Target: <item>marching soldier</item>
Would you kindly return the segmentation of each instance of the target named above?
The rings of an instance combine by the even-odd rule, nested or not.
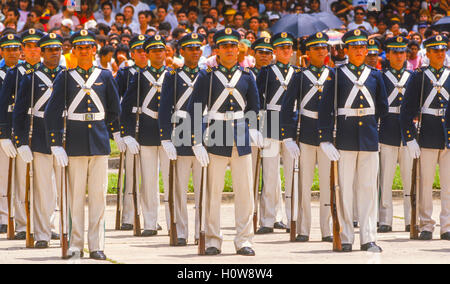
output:
[[[367,65],[372,67],[376,69],[380,69],[381,65],[378,64],[379,55],[381,43],[376,39],[369,39],[368,42],[368,54],[366,57],[365,62]]]
[[[273,232],[276,215],[277,201],[281,191],[280,166],[280,155],[283,160],[284,175],[287,182],[285,184],[285,192],[287,199],[291,195],[292,179],[294,157],[299,155],[292,156],[289,150],[291,144],[281,143],[284,138],[282,133],[283,129],[279,125],[281,105],[288,85],[297,69],[298,68],[289,64],[290,59],[293,53],[293,49],[294,37],[288,33],[285,32],[276,34],[271,38],[271,42],[277,62],[261,69],[256,80],[260,97],[260,102],[266,102],[265,106],[261,106],[266,112],[263,131],[267,137],[263,151],[263,185],[260,208],[260,227],[256,233],[259,234],[264,234]],[[285,202],[288,225],[290,224],[291,206],[291,202]]]
[[[383,71],[383,78],[386,88],[388,96],[389,114],[381,119],[379,132],[380,150],[380,183],[381,195],[379,215],[380,225],[378,229],[379,234],[392,231],[393,214],[392,193],[392,186],[396,169],[397,161],[400,166],[401,174],[404,191],[404,203],[405,231],[409,231],[410,225],[410,200],[409,196],[411,188],[412,159],[409,154],[406,145],[402,146],[402,138],[399,118],[400,112],[400,108],[405,90],[411,76],[411,72],[406,69],[406,53],[408,41],[406,38],[399,36],[388,39],[385,44],[389,55],[389,66]]]
[[[119,96],[122,100],[134,75],[147,67],[148,61],[143,45],[146,38],[144,35],[137,35],[132,38],[129,44],[131,52],[131,57],[134,61],[135,65],[119,69],[115,78],[118,85]],[[121,152],[126,151],[125,156],[125,192],[123,200],[123,209],[121,230],[133,230],[134,217],[133,212],[134,208],[132,196],[133,176],[133,156],[127,149],[126,145],[121,137],[115,133],[114,138]]]
[[[4,151],[9,158],[15,158],[17,153],[16,149],[12,141],[14,131],[12,128],[12,114],[17,97],[18,88],[24,75],[32,72],[39,67],[40,61],[40,49],[37,43],[44,34],[39,30],[29,29],[21,34],[21,39],[23,46],[23,50],[25,57],[25,62],[17,65],[8,71],[4,80],[0,94],[0,135],[1,145]],[[20,159],[15,159],[15,174],[14,179],[15,189],[15,210],[16,234],[15,239],[21,240],[25,240],[26,236],[26,227],[25,194],[26,168],[26,164],[21,157]]]
[[[117,121],[120,110],[120,105],[117,86],[110,71],[93,66],[92,56],[94,55],[95,35],[91,32],[84,29],[71,35],[71,42],[74,47],[73,51],[77,58],[77,67],[60,73],[55,80],[52,94],[45,109],[44,118],[47,134],[47,140],[59,166],[67,166],[68,182],[68,197],[71,223],[69,256],[83,255],[84,241],[84,218],[85,196],[87,189],[89,196],[88,202],[89,214],[89,221],[88,238],[90,258],[101,260],[107,259],[104,252],[106,194],[108,181],[108,157],[110,153],[109,134],[117,125],[111,126],[109,123]],[[66,139],[66,148],[62,148],[64,131]],[[67,115],[66,129],[64,129],[63,115]]]
[[[254,78],[249,69],[237,66],[238,43],[240,36],[238,32],[230,28],[226,28],[215,33],[214,41],[218,48],[219,66],[200,71],[188,107],[190,116],[194,123],[193,150],[202,167],[208,166],[207,183],[205,199],[205,215],[206,255],[220,255],[223,238],[220,231],[220,220],[221,194],[223,190],[226,167],[230,164],[233,180],[233,187],[235,195],[236,226],[237,234],[234,241],[237,254],[251,256],[255,255],[252,238],[254,234],[252,220],[254,200],[253,191],[253,180],[250,139],[260,147],[263,143],[263,137],[255,127],[257,115],[259,111],[259,98]],[[201,119],[203,111],[207,112],[206,142],[203,147],[203,130]],[[246,119],[253,114],[253,120]]]
[[[175,210],[178,239],[177,246],[183,246],[187,245],[188,231],[187,192],[190,174],[192,170],[195,199],[195,240],[199,240],[199,221],[198,217],[199,199],[199,193],[201,182],[201,166],[195,157],[191,147],[190,133],[186,133],[183,125],[190,124],[190,122],[185,120],[187,117],[187,104],[191,96],[196,79],[199,71],[198,62],[202,53],[201,48],[203,37],[196,33],[190,33],[181,38],[179,42],[180,52],[184,59],[184,66],[175,70],[170,71],[165,77],[162,89],[161,100],[158,117],[160,130],[161,144],[170,159],[176,159],[175,203]],[[186,141],[186,136],[188,144],[183,144],[183,137]],[[177,121],[174,129],[173,120]]]
[[[11,34],[6,34],[0,38],[0,48],[2,52],[2,56],[5,61],[5,65],[0,68],[0,84],[2,84],[6,76],[7,72],[17,64],[20,56],[21,40],[17,35]],[[9,157],[2,148],[0,151],[0,233],[7,233],[7,219],[8,213],[7,194],[8,170],[9,172],[8,163]]]
[[[408,85],[405,94],[405,99],[401,108],[400,119],[402,134],[407,144],[408,150],[412,158],[416,159],[420,157],[419,163],[420,167],[419,202],[419,226],[421,231],[419,239],[424,240],[431,240],[435,225],[432,215],[433,208],[432,189],[437,164],[439,164],[440,171],[441,197],[440,232],[442,240],[450,240],[450,191],[450,177],[447,172],[450,167],[450,153],[446,148],[449,142],[449,134],[446,128],[444,116],[449,101],[450,83],[450,69],[444,65],[445,55],[449,38],[441,35],[437,35],[427,39],[424,43],[430,63],[429,67],[423,67],[411,76],[411,81]],[[417,115],[421,116],[420,135],[416,140],[417,131],[414,124],[414,120]]]
[[[379,164],[377,118],[386,116],[388,109],[387,96],[382,76],[380,72],[364,64],[367,53],[367,32],[357,29],[345,33],[343,37],[346,52],[349,58],[349,63],[338,68],[336,72],[336,81],[337,88],[335,93],[325,96],[320,106],[319,115],[319,136],[320,146],[331,160],[339,160],[338,164],[340,189],[337,207],[341,227],[342,251],[350,253],[354,241],[353,214],[353,195],[356,195],[360,227],[361,251],[382,252],[381,248],[376,245],[377,202],[378,198],[377,177]],[[336,117],[336,148],[332,145],[333,138],[334,120],[333,113]],[[340,153],[335,153],[337,148]]]
[[[272,61],[273,57],[273,48],[269,37],[261,37],[254,41],[251,47],[254,52],[255,66],[250,70],[254,73],[255,81],[260,71],[263,67],[270,65]],[[276,216],[274,226],[274,228],[281,229],[286,229],[286,225],[282,221],[283,214],[282,209],[282,200],[281,189],[277,195],[276,202]],[[252,168],[254,173],[256,170],[256,164],[257,146],[252,143]],[[260,128],[264,125],[259,125],[258,128],[261,131],[265,131]]]
[[[62,69],[59,65],[62,43],[62,38],[54,33],[50,33],[41,38],[38,44],[41,49],[41,53],[43,57],[43,63],[33,72],[24,76],[19,87],[16,103],[13,114],[13,127],[15,135],[15,143],[20,157],[27,163],[33,162],[33,190],[34,202],[33,207],[34,213],[32,221],[34,225],[34,236],[36,243],[34,247],[39,248],[47,248],[49,242],[52,237],[52,218],[57,202],[57,195],[56,187],[60,190],[61,180],[61,168],[57,166],[47,142],[44,121],[44,110],[53,88],[53,81]],[[29,145],[30,120],[33,119],[31,149]],[[53,236],[53,240],[59,238],[59,236]],[[51,179],[55,173],[55,180]],[[28,114],[34,116],[31,119]]]
[[[300,208],[296,241],[305,242],[309,240],[311,221],[311,188],[313,181],[315,165],[318,164],[320,183],[320,224],[322,235],[322,241],[333,242],[332,233],[330,229],[331,213],[326,204],[330,202],[330,161],[324,151],[319,147],[320,141],[317,135],[318,127],[318,117],[319,105],[323,97],[334,92],[334,71],[324,65],[328,52],[328,36],[320,32],[308,37],[305,42],[306,51],[311,63],[309,67],[302,71],[296,72],[292,79],[283,102],[281,112],[281,118],[282,136],[292,144],[293,155],[300,151],[300,191],[301,195],[299,204]],[[298,118],[300,121],[300,150],[295,142],[297,131]],[[300,119],[293,110],[294,106],[300,106]]]
[[[121,133],[129,151],[133,156],[139,153],[140,159],[142,186],[140,193],[140,197],[144,221],[144,230],[141,235],[145,237],[156,235],[157,231],[158,210],[159,206],[159,163],[160,165],[164,184],[166,189],[165,194],[167,197],[169,181],[168,183],[169,161],[168,156],[161,146],[158,122],[158,110],[160,102],[161,88],[165,77],[168,73],[168,68],[164,67],[165,55],[165,39],[159,35],[155,35],[146,39],[143,45],[147,53],[147,56],[152,65],[142,69],[133,76],[131,80],[128,88],[122,101],[122,111],[120,119],[121,125]],[[138,131],[139,135],[138,140],[135,139],[136,129],[136,114],[139,110],[139,120]],[[168,224],[168,211],[166,207],[166,218]]]

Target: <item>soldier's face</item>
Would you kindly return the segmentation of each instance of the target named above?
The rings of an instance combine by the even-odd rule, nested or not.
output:
[[[196,66],[202,54],[202,49],[201,51],[200,47],[187,47],[180,49],[180,52],[183,57],[185,60],[185,64],[189,66]]]
[[[359,66],[363,64],[368,53],[368,50],[366,45],[349,45],[345,50],[349,58],[349,62],[357,66]]]
[[[306,54],[310,57],[311,63],[313,63],[315,65],[323,65],[328,54],[328,50],[327,47],[312,46],[308,51],[307,49]]]
[[[227,65],[227,66],[236,64],[239,51],[238,46],[237,44],[220,44],[218,50],[218,55],[220,60],[223,65]]]
[[[164,64],[166,52],[165,53],[165,48],[157,48],[155,49],[150,49],[148,53],[147,52],[147,56],[153,66],[161,66]]]
[[[2,48],[2,56],[5,60],[6,65],[9,66],[13,66],[13,65],[17,64],[18,61],[20,57],[21,52],[19,47],[11,47],[9,48]]]
[[[44,61],[44,64],[50,67],[54,68],[58,66],[59,64],[61,53],[61,48],[57,47],[53,47],[55,48],[44,48],[41,53],[42,56]]]
[[[94,50],[93,45],[76,45],[74,49],[75,56],[77,57],[78,61],[92,61],[92,59],[95,53],[95,48]]]
[[[268,51],[257,50],[255,53],[255,56],[256,66],[261,67],[269,65],[271,63],[273,55],[273,53]]]
[[[279,61],[285,64],[287,64],[290,60],[291,57],[293,53],[293,49],[291,45],[287,45],[285,46],[277,47],[274,49],[274,53],[277,59],[277,61]]]
[[[378,55],[376,54],[369,54],[371,55],[366,56],[365,63],[366,61],[366,64],[375,68],[377,65]]]
[[[33,43],[29,42],[31,43],[25,43],[24,45],[23,52],[24,50],[25,60],[28,61],[33,61],[40,60],[40,49],[37,44],[38,43]]]
[[[134,60],[137,65],[143,67],[141,66],[147,65],[147,56],[144,49],[140,48],[142,49],[135,49],[131,52],[131,56],[133,60]]]
[[[428,48],[426,54],[430,61],[430,65],[438,66],[443,65],[445,59],[446,53],[446,49],[434,49]]]
[[[393,66],[398,66],[403,65],[406,60],[407,54],[406,52],[399,52],[391,50],[390,52],[389,50],[389,60]]]

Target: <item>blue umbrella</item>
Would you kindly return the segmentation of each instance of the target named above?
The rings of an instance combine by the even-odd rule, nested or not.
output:
[[[434,27],[442,31],[450,31],[450,16],[447,16],[442,18],[435,23],[433,24],[433,28]]]
[[[322,13],[304,14],[291,14],[283,16],[280,20],[275,23],[270,29],[274,33],[285,32],[289,32],[298,38],[310,35],[317,32],[321,32],[325,30],[332,29],[336,29],[340,28],[344,24],[337,17],[329,13],[321,12]]]

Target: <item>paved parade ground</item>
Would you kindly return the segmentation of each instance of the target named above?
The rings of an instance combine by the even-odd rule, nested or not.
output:
[[[186,247],[170,247],[164,218],[164,207],[160,206],[159,224],[163,227],[163,231],[158,231],[158,235],[153,237],[132,237],[132,231],[113,231],[115,219],[115,205],[108,205],[106,215],[106,247],[105,252],[109,261],[101,261],[89,260],[86,248],[84,259],[60,260],[60,254],[59,241],[52,241],[49,249],[25,249],[25,241],[8,241],[5,234],[0,235],[0,264],[7,263],[21,263],[34,264],[55,263],[86,264],[90,263],[103,264],[113,263],[130,264],[136,263],[159,264],[196,264],[203,263],[212,264],[216,263],[239,264],[272,264],[289,263],[293,264],[310,263],[359,263],[364,264],[399,263],[450,263],[450,242],[439,240],[439,226],[436,227],[432,241],[409,241],[409,233],[403,232],[404,228],[402,203],[401,199],[394,199],[394,219],[393,232],[384,234],[378,234],[378,243],[384,251],[380,254],[361,252],[359,246],[359,238],[357,234],[352,253],[333,253],[331,243],[320,242],[321,238],[318,219],[319,203],[314,201],[312,207],[313,225],[309,243],[289,243],[289,234],[277,229],[273,234],[263,235],[256,235],[254,239],[256,257],[236,256],[233,243],[234,233],[234,207],[232,203],[226,202],[222,204],[222,227],[224,239],[221,256],[197,256],[197,247],[193,243],[193,230],[190,231],[190,238]],[[439,225],[440,200],[435,200],[433,217]],[[191,202],[188,206],[189,214],[189,229],[193,228],[194,206]]]

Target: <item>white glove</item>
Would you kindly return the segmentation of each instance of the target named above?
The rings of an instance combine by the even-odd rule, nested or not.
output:
[[[206,167],[207,166],[209,162],[209,158],[208,153],[205,147],[201,144],[198,144],[192,147],[192,148],[195,155],[202,167]]]
[[[125,136],[123,139],[123,140],[132,154],[134,154],[134,155],[139,153],[139,148],[140,146],[138,142],[133,137],[129,136]]]
[[[54,156],[55,156],[56,160],[58,166],[65,167],[68,165],[68,157],[64,148],[60,146],[51,146],[51,151]]]
[[[21,145],[17,150],[19,155],[25,163],[30,163],[33,159],[33,155],[29,146],[27,145]]]
[[[260,131],[259,131],[256,129],[250,129],[249,131],[250,137],[253,143],[256,144],[257,147],[262,148],[264,145],[264,138]]]
[[[415,139],[412,140],[407,142],[407,145],[408,151],[410,155],[413,159],[417,159],[420,157],[420,153],[421,153],[420,147]]]
[[[116,132],[112,134],[114,135],[113,136],[114,140],[115,141],[120,152],[125,152],[127,147],[127,146],[124,141],[124,139],[120,136],[120,132]]]
[[[170,160],[176,160],[177,158],[177,154],[176,149],[174,145],[171,141],[167,140],[163,140],[165,141],[161,141],[161,143],[167,155]]]
[[[331,161],[338,161],[340,158],[340,154],[339,152],[332,143],[328,142],[322,142],[321,141],[320,146],[322,150]]]
[[[14,146],[10,139],[0,139],[1,146],[6,155],[10,158],[15,158],[17,154],[16,148]]]
[[[283,142],[292,158],[295,159],[297,159],[300,155],[300,149],[296,142],[291,138],[286,138],[288,139],[284,139]]]

